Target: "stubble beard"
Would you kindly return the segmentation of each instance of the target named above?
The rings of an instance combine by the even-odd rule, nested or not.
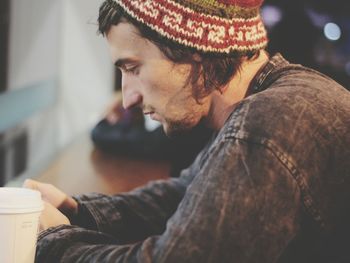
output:
[[[163,129],[165,133],[168,137],[177,137],[189,132],[190,131],[198,124],[199,120],[197,121],[192,117],[188,117],[181,120],[173,121],[175,120],[166,119],[163,125]]]
[[[185,90],[180,90],[178,96],[174,96],[168,103],[168,105],[178,105],[176,106],[182,105],[183,108],[176,114],[173,116],[184,116],[181,118],[167,118],[163,116],[163,129],[165,133],[168,137],[175,137],[180,136],[192,130],[201,120],[200,114],[201,110],[198,103],[194,98],[192,93],[187,94],[187,96],[181,93]],[[166,106],[166,112],[176,112],[176,110]],[[182,102],[187,101],[187,105]]]

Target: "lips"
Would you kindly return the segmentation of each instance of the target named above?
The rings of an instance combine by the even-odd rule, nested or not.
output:
[[[150,118],[153,120],[161,122],[160,121],[160,117],[157,113],[153,112],[150,114]]]
[[[149,115],[151,119],[156,121],[160,121],[160,117],[157,113],[153,112],[144,112],[144,115]]]

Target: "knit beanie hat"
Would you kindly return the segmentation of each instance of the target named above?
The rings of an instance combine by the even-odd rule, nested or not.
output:
[[[142,24],[155,31],[163,37],[171,40],[188,47],[191,47],[203,52],[228,54],[233,52],[244,53],[261,49],[265,47],[267,43],[267,36],[266,31],[260,16],[260,6],[264,0],[114,0],[125,12]]]

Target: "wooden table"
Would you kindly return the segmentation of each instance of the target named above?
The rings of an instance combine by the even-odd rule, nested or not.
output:
[[[142,160],[133,159],[120,156],[113,156],[105,154],[94,148],[88,136],[83,136],[64,151],[46,171],[33,179],[52,184],[70,195],[91,192],[98,192],[108,194],[114,194],[129,191],[135,188],[143,185],[152,180],[163,179],[169,178],[170,170],[170,163],[162,161]]]

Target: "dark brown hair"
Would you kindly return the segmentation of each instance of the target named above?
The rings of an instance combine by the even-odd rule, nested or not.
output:
[[[157,46],[163,53],[166,57],[175,63],[184,64],[191,64],[192,68],[189,80],[194,88],[192,92],[196,99],[199,100],[209,94],[215,89],[221,90],[219,89],[228,83],[235,73],[239,70],[243,57],[248,57],[249,59],[255,56],[256,52],[226,54],[212,53],[207,53],[201,52],[193,48],[186,47],[163,37],[161,35],[142,24],[137,21],[129,15],[113,0],[107,0],[100,6],[98,21],[99,31],[102,35],[106,35],[110,29],[112,25],[117,25],[124,20],[134,25],[139,31],[141,36],[149,40]],[[203,80],[203,84],[199,86],[198,81],[202,76]],[[200,59],[199,61],[194,59],[195,54],[199,55]]]

